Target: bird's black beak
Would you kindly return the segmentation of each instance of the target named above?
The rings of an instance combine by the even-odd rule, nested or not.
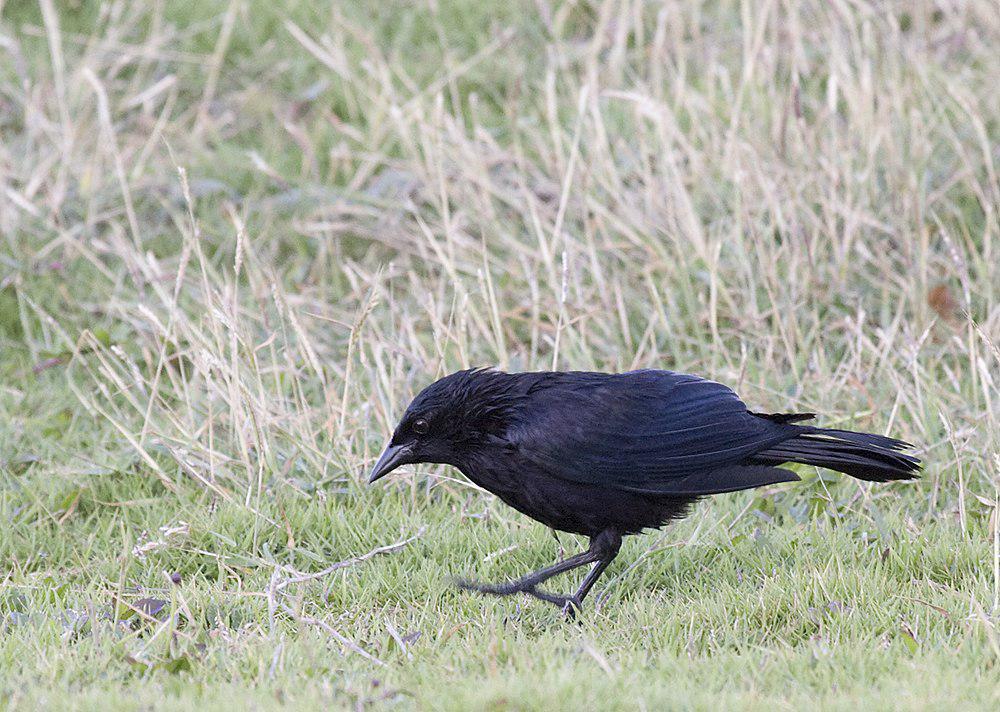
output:
[[[399,466],[407,463],[407,458],[411,455],[412,450],[409,446],[403,445],[395,445],[389,444],[381,455],[372,470],[369,479],[369,485],[388,474]]]

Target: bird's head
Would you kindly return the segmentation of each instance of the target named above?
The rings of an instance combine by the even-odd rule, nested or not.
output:
[[[429,385],[414,398],[400,420],[389,443],[372,470],[368,483],[376,481],[403,464],[440,463],[461,466],[471,450],[502,438],[509,423],[511,407],[517,399],[513,389],[514,377],[498,370],[472,369],[451,374]]]

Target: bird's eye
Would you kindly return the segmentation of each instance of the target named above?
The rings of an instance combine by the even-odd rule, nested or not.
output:
[[[427,433],[429,429],[428,422],[424,419],[418,419],[413,422],[412,426],[412,430],[416,433],[421,435]]]

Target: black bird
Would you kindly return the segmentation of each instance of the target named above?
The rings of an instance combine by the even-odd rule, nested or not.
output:
[[[915,479],[921,461],[900,451],[912,446],[880,435],[799,425],[815,415],[753,413],[729,387],[697,376],[661,370],[641,370],[618,374],[587,372],[535,372],[511,374],[491,369],[472,369],[451,374],[426,387],[409,406],[369,478],[372,483],[405,463],[441,463],[451,465],[512,507],[551,528],[590,537],[588,550],[504,585],[458,582],[466,589],[498,595],[525,593],[555,604],[571,615],[619,551],[623,536],[662,526],[685,515],[693,502],[704,496],[801,479],[779,464],[797,463],[832,469],[869,482]],[[574,596],[555,595],[537,588],[551,577],[587,564],[594,564]]]

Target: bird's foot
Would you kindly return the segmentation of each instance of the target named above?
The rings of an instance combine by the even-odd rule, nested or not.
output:
[[[519,593],[523,593],[552,604],[558,607],[566,618],[571,620],[575,618],[577,612],[582,611],[582,603],[577,596],[568,596],[553,594],[538,589],[536,585],[519,581],[510,582],[505,584],[490,584],[460,579],[455,582],[461,589],[497,596],[507,596]]]
[[[569,621],[574,621],[577,617],[578,613],[582,614],[582,603],[575,597],[568,597],[561,609],[561,615]]]

